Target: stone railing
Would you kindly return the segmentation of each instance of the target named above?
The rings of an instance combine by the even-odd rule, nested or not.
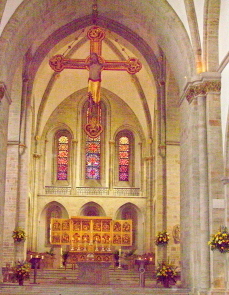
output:
[[[45,194],[50,195],[69,195],[86,196],[90,195],[93,196],[124,196],[122,197],[129,196],[140,196],[140,188],[115,188],[111,189],[104,187],[77,187],[74,193],[71,187],[66,187],[46,186],[45,189]]]
[[[139,196],[140,194],[140,188],[113,188],[113,194],[116,196]]]
[[[71,187],[61,187],[57,186],[59,187],[53,186],[46,186],[45,189],[45,194],[60,195],[70,195],[71,193]]]
[[[109,190],[108,188],[100,187],[77,187],[76,190],[76,195],[96,195],[100,196],[109,195]]]

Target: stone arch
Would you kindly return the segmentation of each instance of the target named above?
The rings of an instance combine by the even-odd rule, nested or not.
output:
[[[49,1],[42,1],[32,0],[20,6],[11,18],[3,33],[3,40],[12,40],[10,49],[7,42],[3,43],[1,47],[2,57],[1,55],[0,63],[3,69],[0,79],[7,81],[11,84],[13,73],[18,62],[30,47],[30,61],[33,54],[37,61],[43,59],[44,53],[42,50],[48,52],[57,41],[63,39],[64,35],[91,24],[91,6],[88,1],[78,0],[77,10],[70,0],[67,0],[63,3],[59,2],[57,6]],[[119,32],[126,38],[128,34],[135,47],[143,46],[143,42],[145,49],[141,51],[148,51],[149,47],[157,49],[155,38],[156,35],[160,47],[165,51],[169,61],[173,66],[177,82],[182,86],[184,76],[192,76],[194,72],[194,60],[189,58],[192,56],[191,45],[186,32],[177,16],[167,1],[163,1],[151,3],[148,1],[141,2],[141,9],[136,8],[139,12],[138,14],[134,13],[134,3],[130,1],[120,2],[115,4],[111,0],[108,6],[101,3],[99,8],[100,12],[98,22],[102,24],[109,24],[109,29]],[[126,23],[126,14],[133,21]],[[135,31],[136,39],[129,33]],[[165,25],[165,14],[167,17],[168,26]],[[22,27],[26,28],[19,33],[17,30]],[[40,47],[40,53],[34,54]],[[168,28],[172,33],[167,35]],[[152,54],[149,61],[152,65]],[[57,36],[53,39],[52,32]],[[58,11],[62,11],[61,18]],[[114,13],[118,9],[120,13]],[[176,66],[182,64],[182,68]],[[24,42],[19,42],[23,38]],[[23,26],[24,22],[28,25]],[[135,26],[136,22],[140,25]],[[140,36],[141,42],[138,41]],[[123,13],[123,17],[119,16]],[[50,18],[50,11],[52,16]],[[176,56],[177,59],[172,58]],[[149,35],[150,30],[151,36]]]
[[[204,19],[204,30],[203,51],[204,65],[205,71],[212,72],[218,71],[219,61],[218,39],[219,22],[220,8],[220,1],[208,0],[205,1],[204,14],[205,18]]]
[[[104,210],[98,203],[93,202],[89,202],[85,204],[81,207],[80,212],[80,216],[106,216],[106,214]]]
[[[39,240],[37,240],[37,244],[36,248],[39,249],[40,252],[44,251],[47,247],[49,248],[52,246],[49,242],[50,224],[50,220],[52,217],[61,218],[69,218],[69,215],[65,207],[60,203],[56,201],[53,201],[49,203],[41,210],[38,222],[37,234],[37,238],[39,235]]]
[[[143,254],[144,250],[143,246],[144,242],[143,243],[144,238],[143,229],[143,215],[140,209],[134,204],[130,202],[123,204],[117,211],[115,215],[115,219],[120,220],[131,219],[133,223],[133,242],[132,249],[136,249],[137,253],[142,254]]]

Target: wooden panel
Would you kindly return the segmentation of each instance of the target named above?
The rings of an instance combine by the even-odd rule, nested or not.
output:
[[[105,247],[113,245],[114,246],[132,246],[132,220],[113,220],[107,217],[73,217],[70,219],[59,219],[55,218],[51,219],[51,244],[62,245],[71,245],[72,249],[78,248],[79,250],[85,248],[86,244],[90,244],[95,246],[102,245]]]

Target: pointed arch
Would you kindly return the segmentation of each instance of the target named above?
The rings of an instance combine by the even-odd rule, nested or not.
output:
[[[80,215],[83,216],[106,216],[106,214],[104,210],[98,203],[94,202],[89,202],[85,204],[84,204],[80,210]]]
[[[131,248],[134,249],[138,249],[138,253],[143,253],[143,237],[143,215],[140,209],[134,204],[130,202],[124,204],[120,207],[116,213],[116,219],[127,220],[125,219],[130,219],[132,220],[133,238],[133,244]]]
[[[45,206],[41,212],[40,217],[38,231],[37,235],[39,236],[38,245],[39,248],[51,247],[50,240],[50,224],[51,218],[69,218],[69,215],[67,211],[63,205],[56,201],[52,201]]]

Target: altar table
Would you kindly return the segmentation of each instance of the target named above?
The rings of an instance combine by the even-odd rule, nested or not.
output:
[[[91,261],[89,262],[77,262],[78,270],[78,276],[77,283],[82,284],[89,284],[102,285],[106,285],[110,283],[109,276],[109,271],[110,263],[108,262],[95,262]]]

